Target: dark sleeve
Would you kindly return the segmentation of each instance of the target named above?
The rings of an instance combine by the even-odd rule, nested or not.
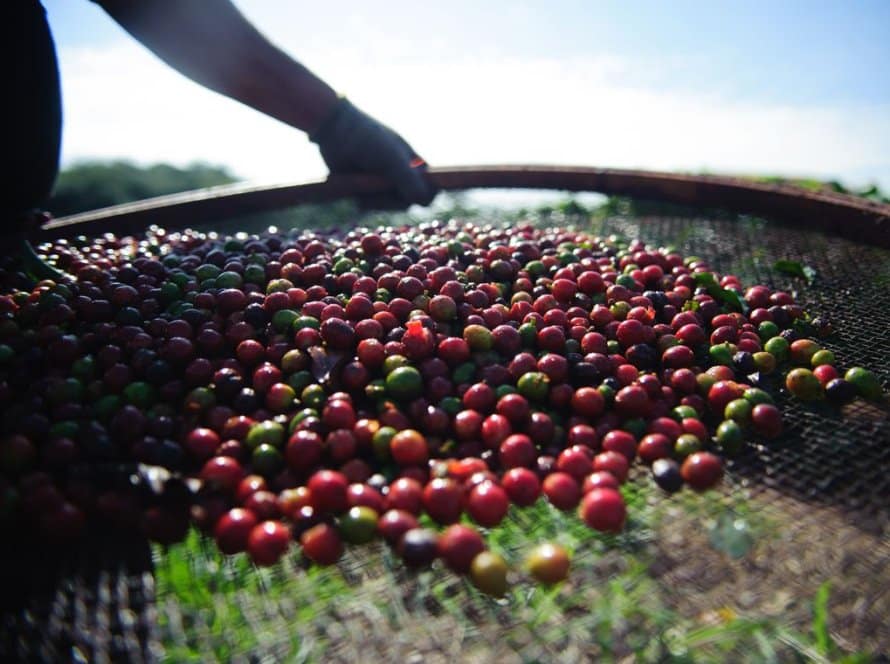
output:
[[[0,4],[0,41],[4,62],[15,63],[8,77],[7,98],[16,102],[5,105],[8,119],[3,123],[4,145],[10,146],[4,157],[3,187],[7,190],[0,198],[5,212],[14,218],[31,209],[44,206],[57,176],[61,136],[62,114],[59,78],[55,49],[43,6],[36,0],[6,0]],[[0,226],[0,232],[7,233],[15,230],[6,220]]]

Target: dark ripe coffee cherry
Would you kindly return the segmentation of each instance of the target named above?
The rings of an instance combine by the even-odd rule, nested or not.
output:
[[[492,330],[493,346],[496,351],[505,356],[512,357],[521,350],[522,339],[517,329],[509,325],[498,325]]]
[[[404,533],[397,547],[397,552],[408,567],[427,567],[438,557],[438,542],[439,536],[432,530],[421,528],[412,528]]]
[[[754,373],[757,369],[752,352],[739,351],[732,357],[734,366],[740,374],[746,375]]]
[[[354,407],[350,402],[342,399],[329,399],[322,412],[322,422],[330,429],[352,429],[355,425],[357,419]]]
[[[662,365],[666,368],[672,368],[676,369],[685,368],[693,366],[695,359],[694,352],[688,346],[678,345],[666,349],[662,355]]]
[[[349,350],[355,347],[355,332],[351,325],[340,318],[329,318],[321,323],[320,331],[322,339],[327,346],[334,350]]]
[[[25,436],[16,434],[0,439],[0,469],[12,475],[16,475],[31,468],[37,459],[37,450],[31,440]]]
[[[668,417],[660,417],[650,422],[647,428],[647,433],[657,433],[662,434],[667,437],[670,441],[676,440],[676,438],[684,432],[680,423],[675,420]]]
[[[627,349],[625,353],[625,357],[629,363],[641,370],[650,370],[656,367],[658,357],[655,350],[650,346],[646,344],[636,344]]]
[[[526,432],[535,445],[540,445],[548,444],[553,440],[555,429],[553,422],[549,415],[539,412],[535,412],[530,415],[530,420],[526,426]]]
[[[378,256],[382,254],[385,248],[382,240],[379,235],[374,234],[370,234],[363,237],[361,241],[361,247],[363,252],[368,256]]]
[[[852,383],[842,378],[836,378],[828,382],[825,386],[825,393],[827,398],[832,402],[836,404],[844,404],[853,400],[857,394],[857,389]]]
[[[560,353],[564,351],[566,339],[564,329],[555,325],[551,325],[543,328],[538,332],[536,342],[541,349],[549,351],[553,353]]]

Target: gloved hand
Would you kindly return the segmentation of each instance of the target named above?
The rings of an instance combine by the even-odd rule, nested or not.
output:
[[[332,174],[354,174],[361,173],[382,175],[391,181],[397,193],[397,200],[404,206],[415,204],[428,205],[438,191],[426,174],[426,164],[397,133],[356,108],[344,97],[337,104],[318,129],[310,135],[310,140],[318,145],[322,156]]]

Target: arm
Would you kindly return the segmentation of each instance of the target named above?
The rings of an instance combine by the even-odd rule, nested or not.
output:
[[[330,86],[269,42],[237,10],[230,0],[95,0],[123,27],[168,64],[193,80],[309,134],[332,173],[366,173],[382,175],[393,184],[400,205],[415,203],[429,204],[437,190],[426,174],[426,164],[397,133],[362,112],[345,99],[339,99]]]
[[[296,128],[309,132],[314,131],[330,113],[338,101],[337,95],[330,86],[272,44],[250,24],[229,0],[96,0],[116,22],[173,68],[202,85],[236,100]]]

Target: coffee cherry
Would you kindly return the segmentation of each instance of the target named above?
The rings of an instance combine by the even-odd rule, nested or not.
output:
[[[392,546],[397,546],[406,532],[412,529],[418,528],[418,521],[411,513],[400,510],[394,509],[386,512],[381,516],[377,523],[377,528],[378,534]]]
[[[507,565],[503,558],[496,553],[488,551],[480,551],[473,559],[470,566],[470,577],[475,586],[484,593],[497,598],[503,596],[507,589]]]
[[[438,555],[438,535],[433,531],[421,528],[412,528],[404,533],[397,547],[398,553],[408,567],[425,567],[431,564]]]
[[[700,491],[710,488],[719,482],[723,474],[722,463],[718,457],[708,452],[696,452],[688,457],[683,463],[681,473],[684,481],[695,490]]]
[[[290,530],[283,523],[276,521],[265,521],[254,526],[250,531],[247,541],[247,551],[252,561],[259,566],[269,566],[275,564],[287,550],[291,540]]]
[[[377,533],[379,514],[373,509],[366,506],[354,506],[349,508],[345,514],[339,518],[339,531],[342,538],[352,544],[362,544],[371,541]]]
[[[438,523],[445,525],[457,522],[463,510],[463,492],[460,486],[452,480],[443,478],[435,478],[423,489],[423,507],[432,519]]]
[[[327,523],[320,523],[301,533],[300,542],[304,555],[310,560],[317,564],[325,566],[335,564],[341,557],[344,549],[342,540],[335,527]]]
[[[499,486],[490,481],[483,481],[472,488],[467,498],[466,509],[469,515],[480,525],[484,527],[493,527],[500,523],[507,513],[510,501],[506,492]]]
[[[559,545],[552,543],[545,543],[538,546],[530,552],[525,562],[525,567],[534,579],[545,584],[552,584],[561,582],[567,577],[570,564],[570,559],[567,551]]]
[[[349,483],[347,479],[342,473],[328,470],[320,470],[312,475],[306,483],[311,495],[313,507],[322,512],[336,514],[345,511],[348,506],[347,491]]]
[[[626,509],[624,501],[620,493],[614,489],[604,488],[596,488],[583,496],[579,509],[579,514],[586,524],[594,529],[606,532],[618,532],[622,529],[626,516]]]
[[[809,369],[797,368],[788,373],[785,383],[788,390],[795,396],[803,400],[815,400],[821,398],[823,394],[822,386],[818,379]]]
[[[565,511],[573,509],[578,505],[582,494],[580,485],[572,476],[564,472],[556,472],[547,476],[544,480],[542,484],[543,493],[552,504],[559,509]]]
[[[504,475],[502,479],[502,486],[511,501],[515,504],[522,507],[529,506],[535,503],[540,495],[541,491],[541,485],[537,475],[529,469],[520,467],[515,467],[508,470]]]
[[[428,457],[427,441],[421,433],[415,430],[407,429],[396,434],[390,442],[390,451],[393,458],[397,463],[404,466],[413,465],[422,465],[427,461]]]
[[[469,571],[472,562],[476,555],[485,549],[485,544],[480,534],[473,528],[459,524],[455,524],[446,529],[438,539],[438,555],[450,569],[461,574]]]

